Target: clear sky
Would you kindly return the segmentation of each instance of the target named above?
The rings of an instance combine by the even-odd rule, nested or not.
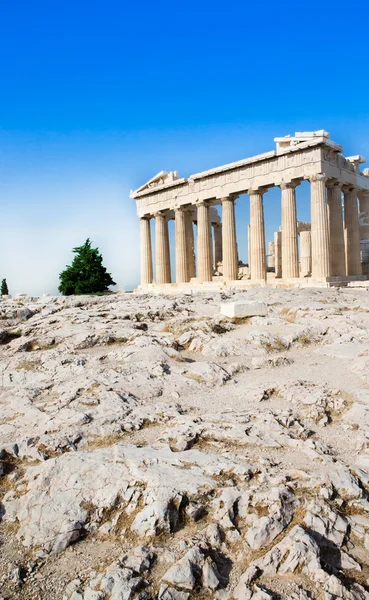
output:
[[[217,1],[158,2],[113,0],[0,0],[0,278],[6,277],[11,292],[56,293],[59,273],[72,259],[71,249],[90,237],[104,255],[105,263],[116,281],[128,290],[139,282],[139,231],[134,202],[129,199],[129,193],[161,170],[178,170],[181,176],[273,149],[275,136],[323,128],[331,132],[332,139],[345,146],[344,153],[369,155],[368,1],[358,0],[352,5],[343,0]],[[238,199],[237,218],[240,258],[247,259],[248,196]],[[265,195],[266,227],[268,240],[280,223],[280,201],[277,189]],[[308,188],[298,188],[298,219],[309,220]]]

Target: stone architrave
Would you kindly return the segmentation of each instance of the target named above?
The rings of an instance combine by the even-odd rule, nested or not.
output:
[[[250,254],[249,261],[251,280],[266,280],[266,261],[265,238],[263,199],[263,195],[266,190],[259,189],[255,190],[250,189],[248,193],[250,197]]]
[[[347,276],[358,276],[362,275],[360,248],[360,237],[359,218],[357,198],[357,191],[354,187],[343,187],[344,197],[344,226],[346,255],[346,272]]]
[[[223,258],[222,241],[222,223],[214,223],[213,226],[214,251],[214,270],[218,270],[218,264],[222,262]]]
[[[209,204],[202,202],[197,205],[197,243],[198,265],[198,277],[200,282],[212,281],[212,264],[211,231],[209,217]]]
[[[222,238],[223,260],[223,276],[225,280],[238,280],[238,275],[237,244],[236,239],[235,217],[234,204],[235,200],[231,197],[227,197],[221,199],[222,205]]]
[[[153,280],[152,248],[151,243],[151,239],[150,218],[140,218],[140,259],[141,285],[151,284]]]
[[[296,203],[295,188],[297,184],[291,182],[281,184],[282,196],[281,202],[282,222],[282,278],[296,278],[299,276],[298,261],[298,243],[297,220]]]
[[[170,255],[169,246],[168,223],[166,213],[161,211],[161,212],[155,214],[155,224],[156,228],[155,232],[156,244],[156,281],[157,285],[171,283]]]
[[[279,231],[274,233],[274,254],[275,270],[275,274],[276,278],[281,278],[282,276],[282,235],[281,231]]]
[[[325,278],[330,276],[330,259],[329,236],[327,198],[326,183],[327,177],[322,174],[318,174],[310,178],[311,188],[311,233],[312,255],[312,278]]]
[[[300,232],[300,277],[306,277],[311,276],[311,266],[312,262],[311,253],[311,230],[305,230]]]
[[[268,241],[268,267],[271,268],[275,268],[274,246],[274,241],[270,241],[269,243]]]
[[[342,198],[341,184],[336,181],[329,181],[327,185],[328,211],[329,232],[330,254],[330,276],[345,276],[346,272],[345,247],[343,223]]]
[[[186,230],[187,250],[188,272],[188,278],[189,280],[194,277],[196,277],[196,262],[194,246],[194,242],[193,219],[192,210],[185,211],[186,225]]]
[[[186,214],[184,210],[180,208],[175,210],[175,235],[176,257],[176,283],[183,283],[189,281],[188,268],[188,249],[186,235]]]

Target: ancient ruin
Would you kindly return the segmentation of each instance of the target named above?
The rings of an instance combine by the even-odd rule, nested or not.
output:
[[[369,169],[359,169],[367,160],[360,155],[344,157],[342,146],[332,141],[328,132],[322,130],[313,132],[298,132],[293,136],[275,138],[276,150],[195,174],[187,178],[179,178],[177,172],[161,172],[130,195],[136,201],[141,227],[141,289],[199,288],[210,285],[220,287],[288,286],[292,287],[345,285],[353,281],[367,280],[368,271],[369,217]],[[248,241],[248,266],[240,266],[237,248],[235,217],[235,200],[244,193],[250,197],[250,218]],[[269,243],[267,256],[264,221],[263,195],[271,188],[276,186],[281,188],[281,226]],[[296,214],[296,186],[308,179],[311,187],[311,223],[299,223]],[[175,286],[171,279],[171,273],[168,222],[173,219],[175,223]],[[155,219],[155,253],[156,275],[154,283],[150,219]],[[195,258],[194,223],[197,229],[197,250]],[[215,209],[221,204],[222,220]]]

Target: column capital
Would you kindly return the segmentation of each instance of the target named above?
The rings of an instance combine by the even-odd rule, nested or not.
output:
[[[358,196],[363,198],[369,198],[369,190],[360,189],[359,191],[358,189]]]
[[[199,200],[198,202],[197,200],[194,206],[197,208],[201,206],[211,207],[210,206],[210,204],[208,200]]]
[[[266,186],[253,186],[249,188],[247,192],[249,196],[257,194],[262,196],[266,193],[268,192],[269,188]]]
[[[314,182],[321,182],[326,183],[328,179],[327,175],[321,173],[319,174],[315,174],[307,177],[307,178],[311,183]]]
[[[150,221],[152,217],[152,215],[144,215],[140,217],[140,221]]]
[[[350,184],[345,184],[343,185],[342,186],[342,190],[344,194],[354,192],[358,193],[360,191],[354,185]]]
[[[342,188],[343,183],[335,179],[328,179],[326,183],[326,187],[329,189],[340,188]]]
[[[220,199],[221,203],[228,201],[233,202],[240,196],[237,194],[230,194],[227,196],[221,197]]]
[[[154,218],[159,217],[166,217],[168,215],[170,211],[168,210],[160,210],[153,214]]]
[[[279,187],[282,191],[288,189],[295,189],[301,183],[298,181],[282,181],[282,182]]]

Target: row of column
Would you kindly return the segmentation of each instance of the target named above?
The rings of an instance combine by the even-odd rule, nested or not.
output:
[[[223,276],[232,280],[238,278],[238,265],[236,235],[234,205],[234,199],[226,197],[222,201],[222,208],[223,220],[222,224],[214,224],[214,253],[212,241],[211,225],[209,217],[210,206],[206,202],[197,204],[197,239],[198,279],[202,282],[211,281],[213,276],[213,265],[223,261]],[[185,208],[179,208],[175,210],[176,282],[181,283],[187,282],[196,275],[196,266],[194,248],[194,237],[192,221],[192,211]],[[168,222],[165,212],[160,212],[155,215],[155,231],[156,245],[155,249],[156,267],[156,281],[158,285],[171,282]],[[150,217],[140,219],[141,261],[141,284],[145,285],[153,282],[153,268],[151,238]]]
[[[300,233],[300,264],[302,276],[312,274],[313,278],[325,278],[331,276],[354,276],[361,275],[359,216],[356,190],[332,181],[327,182],[325,175],[317,175],[310,178],[311,188],[311,230]],[[227,280],[236,280],[238,276],[238,259],[235,222],[234,196],[221,198],[222,210],[222,226],[214,226],[214,256],[208,203],[202,202],[197,205],[197,234],[198,280],[202,282],[211,281],[213,276],[213,264],[223,261],[223,277]],[[275,234],[274,245],[274,263],[276,276],[288,279],[299,277],[298,237],[295,188],[298,183],[281,184],[281,201],[282,231]],[[267,188],[250,189],[249,265],[251,280],[266,280],[266,263],[263,195]],[[181,207],[175,210],[176,272],[176,283],[187,282],[196,275],[192,218],[192,209]],[[155,214],[156,234],[156,283],[160,285],[171,282],[168,223],[165,211]],[[147,284],[153,282],[150,218],[141,218],[141,284]],[[360,205],[369,210],[369,195],[364,193],[360,198]],[[343,220],[341,194],[344,193],[344,216]]]

